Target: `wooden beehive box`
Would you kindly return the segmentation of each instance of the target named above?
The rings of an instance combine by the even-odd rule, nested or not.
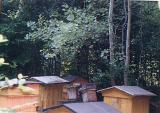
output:
[[[83,85],[80,89],[81,95],[82,93],[82,98],[83,102],[93,102],[97,101],[96,87],[96,85],[91,83],[90,83]]]
[[[7,86],[1,89],[0,92],[0,108],[8,108],[13,109],[17,111],[20,111],[20,109],[26,110],[30,110],[32,112],[36,111],[36,108],[38,104],[36,103],[38,103],[39,93],[39,84],[38,82],[26,81],[25,85],[28,87],[30,87],[35,90],[35,94],[26,94],[19,89],[18,90],[16,83],[14,86],[8,87]],[[30,104],[35,106],[28,106],[31,105]],[[34,109],[31,109],[32,108]]]
[[[80,85],[68,85],[66,86],[67,88],[68,99],[70,100],[78,100],[79,98],[79,93],[78,92]]]
[[[66,83],[67,83],[69,82],[57,76],[42,76],[40,77],[32,77],[32,79],[36,80],[40,82],[41,82],[39,90],[40,95],[39,98],[39,105],[38,109],[40,110],[53,106],[58,105],[58,102],[61,100],[63,100],[63,88]]]
[[[88,83],[88,80],[84,79],[83,77],[72,75],[68,75],[62,78],[66,80],[69,82],[71,82],[69,83],[73,85],[74,84],[78,84],[82,85]]]
[[[102,92],[102,96],[104,97],[104,101],[105,103],[110,105],[114,107],[123,113],[149,113],[149,101],[151,96],[155,96],[156,95],[143,89],[139,87],[135,86],[116,86],[112,87],[98,91],[101,92]]]
[[[69,88],[68,86],[64,86],[63,91],[63,96],[64,100],[73,99],[72,97],[74,96],[76,100],[77,98],[79,101],[80,97],[80,94],[79,96],[77,89],[78,91],[78,87],[74,87],[76,86],[80,86],[88,83],[88,80],[85,79],[79,76],[70,75],[66,75],[68,76],[62,77],[70,83],[70,86],[74,86]]]

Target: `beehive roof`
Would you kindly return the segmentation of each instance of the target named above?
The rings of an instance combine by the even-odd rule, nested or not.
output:
[[[112,107],[102,102],[91,102],[89,103],[73,103],[63,105],[65,106],[72,110],[76,113],[122,113],[118,111]]]
[[[137,86],[115,86],[111,87],[97,91],[99,92],[103,92],[107,90],[115,88],[130,95],[135,96],[157,96],[153,93],[148,91],[141,88]]]
[[[5,81],[0,81],[0,87],[6,87],[6,88],[11,86]],[[16,78],[14,79],[10,79],[9,82],[13,85],[18,85],[18,79]],[[25,81],[24,85],[25,84],[39,84],[41,82],[31,81],[27,81],[29,80]]]
[[[30,78],[38,81],[44,84],[54,84],[63,83],[67,83],[68,81],[61,78],[57,76],[41,76],[37,77],[32,77]]]
[[[74,113],[122,113],[120,112],[114,108],[102,102],[91,102],[87,103],[72,103],[60,105],[63,106],[70,110]],[[54,107],[50,108],[44,111],[47,113],[46,111],[50,110],[51,109],[55,109],[58,107]]]
[[[78,76],[70,75],[66,76],[62,78],[68,81],[71,82],[78,78]]]

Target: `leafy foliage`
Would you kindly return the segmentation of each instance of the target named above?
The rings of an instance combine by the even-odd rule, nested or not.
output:
[[[65,4],[64,6],[63,4],[64,17],[61,21],[57,18],[53,18],[49,20],[46,20],[42,17],[40,17],[37,23],[33,22],[29,22],[27,26],[30,26],[33,31],[24,37],[31,40],[35,42],[39,40],[43,41],[45,43],[42,51],[44,56],[47,57],[52,57],[56,56],[57,52],[61,54],[61,57],[64,62],[71,62],[76,59],[75,58],[76,55],[81,48],[85,45],[88,47],[92,48],[92,43],[100,42],[99,41],[101,36],[106,36],[107,30],[107,24],[105,21],[105,17],[98,19],[96,11],[92,11],[91,6],[87,6],[82,10],[83,9],[72,8]],[[105,11],[104,11],[102,15],[104,15]]]

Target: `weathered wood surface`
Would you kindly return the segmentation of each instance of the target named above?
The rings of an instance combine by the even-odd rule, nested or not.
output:
[[[64,84],[51,84],[47,85],[41,85],[40,88],[40,94],[39,105],[39,109],[43,109],[51,107],[55,105],[58,105],[58,101],[63,100],[63,88]]]
[[[133,109],[132,107],[132,113],[149,113],[149,104],[150,106],[149,102],[150,98],[148,97],[143,97],[139,96],[141,97],[134,97],[132,101],[132,105]]]
[[[131,98],[131,96],[117,89],[113,89],[109,90],[101,94],[105,97],[111,97],[124,98]]]
[[[0,108],[11,108],[16,106],[23,105],[34,102],[38,102],[39,96],[39,84],[28,84],[25,86],[30,87],[36,90],[37,91],[36,94],[26,94],[21,91],[15,86],[11,87],[7,87],[3,89],[0,90]],[[36,107],[32,107],[35,109],[36,109]],[[27,107],[26,109],[28,109]]]

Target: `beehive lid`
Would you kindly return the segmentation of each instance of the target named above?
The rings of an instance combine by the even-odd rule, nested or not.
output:
[[[111,87],[104,89],[97,91],[99,92],[103,92],[111,89],[115,89],[114,88],[126,93],[132,96],[155,96],[157,95],[153,93],[143,89],[137,86],[115,86]]]
[[[36,80],[42,83],[43,84],[53,84],[64,83],[68,83],[68,81],[61,78],[57,76],[41,76],[37,77],[31,77],[31,79]]]
[[[8,85],[6,81],[0,81],[0,87],[5,87],[9,86],[9,83]],[[18,79],[12,79],[8,81],[12,84],[14,84],[12,85],[18,84]]]
[[[73,82],[76,78],[77,80],[78,76],[69,75],[62,78],[64,78],[64,79],[70,82]]]
[[[118,111],[114,108],[102,102],[90,102],[88,103],[76,103],[64,104],[64,106],[65,106],[74,111],[76,112],[74,113],[122,113]]]
[[[6,81],[0,81],[0,86],[2,88],[3,87],[3,88],[11,87],[15,85],[18,85],[19,80],[16,78],[15,79],[11,79],[9,80],[9,83],[11,83],[9,84]],[[40,82],[36,82],[36,81],[29,81],[27,80],[27,81],[26,80],[24,84],[39,84]],[[12,84],[10,85],[10,84]]]
[[[122,113],[111,106],[106,104],[103,102],[89,102],[87,103],[73,103],[65,104],[57,106],[56,106],[49,108],[48,108],[42,111],[46,112],[50,110],[55,109],[61,107],[65,106],[63,107],[65,107],[74,113]]]

